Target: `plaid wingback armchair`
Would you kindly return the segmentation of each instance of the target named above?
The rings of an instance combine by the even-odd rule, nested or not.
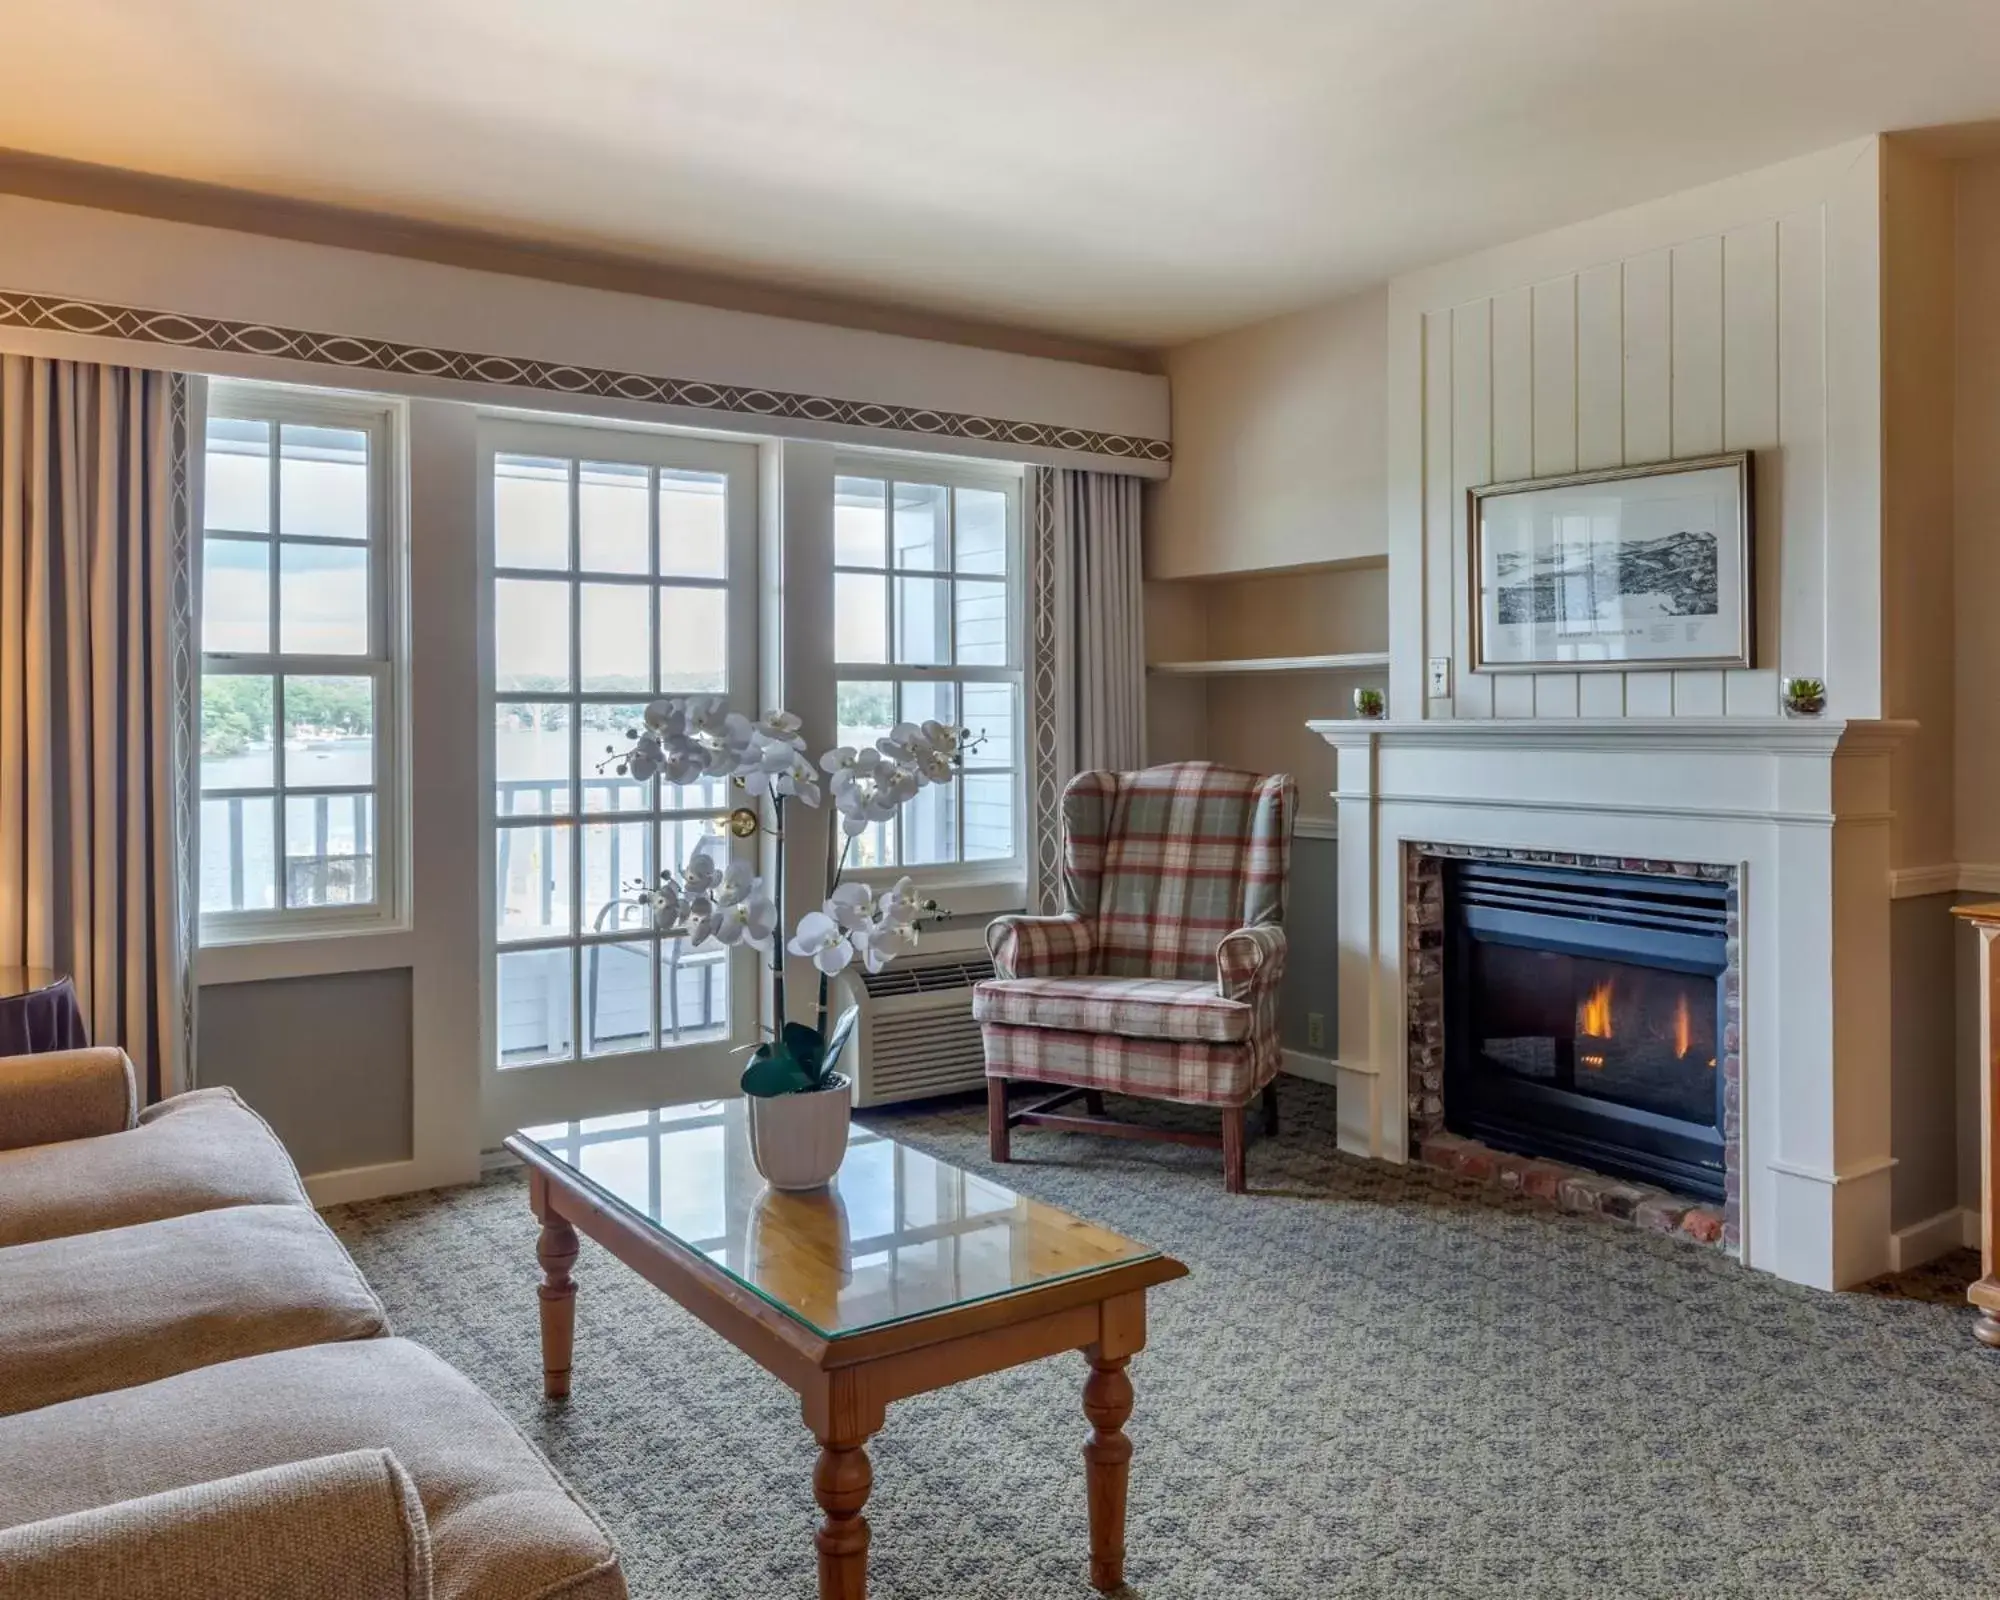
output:
[[[1075,777],[1062,796],[1065,910],[1060,916],[1002,916],[986,932],[998,976],[977,986],[972,1005],[984,1036],[992,1159],[1009,1160],[1011,1128],[1025,1124],[1221,1147],[1228,1191],[1244,1189],[1245,1109],[1262,1093],[1269,1131],[1276,1131],[1275,1076],[1280,1057],[1276,995],[1285,967],[1284,909],[1297,785],[1289,775],[1261,776],[1199,761],[1129,773],[1087,772]],[[1107,1118],[1102,1098],[1105,1091],[1221,1108],[1221,1134],[1150,1128]],[[1006,1085],[1013,1079],[1060,1086],[1062,1091],[1022,1110],[1009,1110]],[[1061,1114],[1059,1108],[1081,1098],[1088,1115]]]

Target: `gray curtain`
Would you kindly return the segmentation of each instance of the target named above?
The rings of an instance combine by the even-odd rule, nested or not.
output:
[[[194,895],[186,878],[193,860],[193,569],[189,530],[188,380],[179,375],[10,355],[0,357],[0,964],[55,967],[71,974],[93,1042],[125,1047],[151,1100],[184,1087],[191,1059]]]
[[[1060,909],[1060,794],[1079,770],[1137,770],[1145,761],[1145,698],[1140,479],[1126,475],[1069,469],[1032,468],[1028,488],[1030,805],[1033,879],[1030,900],[1045,911]]]

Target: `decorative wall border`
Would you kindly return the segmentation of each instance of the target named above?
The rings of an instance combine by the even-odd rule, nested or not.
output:
[[[1719,1066],[1724,1086],[1725,1195],[1721,1244],[1732,1253],[1741,1250],[1742,1096],[1740,888],[1737,868],[1723,865],[1521,849],[1403,841],[1404,970],[1405,1010],[1409,1072],[1408,1107],[1409,1146],[1414,1158],[1426,1141],[1444,1132],[1444,863],[1449,860],[1512,862],[1663,877],[1694,878],[1727,884],[1725,956]]]
[[[1118,459],[1168,463],[1173,447],[1166,441],[1040,423],[821,396],[421,346],[382,340],[0,290],[0,326],[109,338],[168,347],[301,361],[333,367],[649,403],[736,417],[789,419],[1042,448]]]

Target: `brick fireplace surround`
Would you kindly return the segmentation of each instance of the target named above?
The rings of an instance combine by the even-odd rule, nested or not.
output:
[[[1728,866],[1537,850],[1485,848],[1407,840],[1403,842],[1404,1012],[1407,1039],[1409,1146],[1427,1164],[1526,1193],[1572,1211],[1593,1211],[1660,1232],[1675,1232],[1737,1252],[1741,1243],[1741,1037],[1740,928],[1736,869]],[[1557,1161],[1505,1152],[1448,1132],[1445,1127],[1443,942],[1445,931],[1443,863],[1447,859],[1533,863],[1544,866],[1719,881],[1728,885],[1727,960],[1723,983],[1719,1068],[1724,1084],[1725,1204],[1719,1208],[1640,1183],[1597,1174]]]

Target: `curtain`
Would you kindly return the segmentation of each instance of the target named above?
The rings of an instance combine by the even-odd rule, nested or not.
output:
[[[1060,910],[1060,798],[1063,787],[1080,770],[1137,770],[1145,760],[1145,699],[1140,480],[1131,476],[1072,469],[1035,468],[1028,484],[1029,694],[1032,901],[1046,911]]]
[[[189,530],[189,380],[180,375],[9,355],[0,357],[0,963],[55,967],[71,974],[92,1042],[124,1046],[151,1101],[187,1085],[192,1057],[193,839],[193,566]]]

